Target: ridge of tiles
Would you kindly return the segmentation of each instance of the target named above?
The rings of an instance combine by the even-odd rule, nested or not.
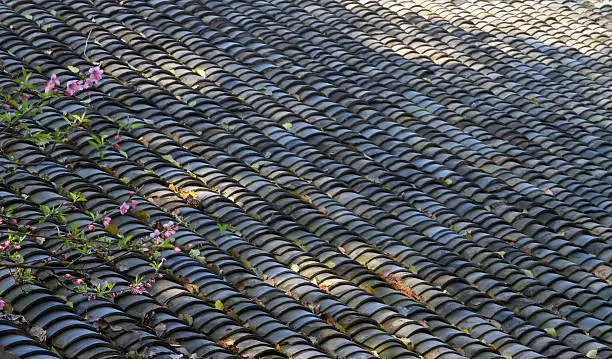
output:
[[[7,132],[0,133],[0,165],[18,162],[13,171],[0,171],[0,207],[12,207],[16,216],[37,225],[37,236],[67,233],[72,225],[85,229],[91,221],[85,210],[109,213],[120,233],[144,237],[178,213],[190,224],[179,226],[174,239],[183,252],[164,251],[164,267],[174,274],[155,281],[147,291],[91,300],[55,283],[57,274],[78,277],[81,266],[93,267],[82,279],[92,285],[105,280],[127,290],[134,278],[153,274],[149,259],[127,251],[111,264],[94,255],[83,257],[59,240],[24,241],[19,253],[25,260],[47,260],[50,266],[75,258],[60,270],[34,269],[34,284],[16,284],[9,268],[0,266],[0,297],[10,305],[13,313],[0,321],[0,358],[124,358],[136,353],[145,358],[230,358],[461,359],[612,358],[612,106],[611,7],[606,1],[362,0],[1,0],[0,5],[0,87],[10,89],[23,66],[41,84],[55,73],[63,84],[77,78],[73,71],[101,64],[105,74],[100,84],[71,97],[53,101],[27,125],[31,128],[52,131],[67,126],[61,115],[87,109],[94,133],[116,134],[120,121],[134,119],[143,126],[123,133],[119,143],[126,157],[109,148],[97,150],[81,132],[70,144],[44,148]],[[45,221],[40,206],[60,205],[66,201],[59,187],[86,196],[83,208],[66,207],[67,225]],[[120,203],[134,199],[145,216],[130,212],[118,217]],[[91,238],[114,237],[99,228],[86,233]],[[188,255],[190,248],[200,251],[197,259]],[[187,200],[180,193],[195,193]]]

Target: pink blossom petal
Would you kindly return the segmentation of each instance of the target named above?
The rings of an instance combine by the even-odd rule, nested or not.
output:
[[[105,217],[103,221],[103,223],[104,227],[108,227],[110,224],[112,219],[109,217]]]
[[[54,91],[55,94],[56,92],[55,86],[59,86],[60,84],[59,80],[57,78],[56,74],[52,74],[49,80],[45,85],[45,89],[44,91],[46,95],[52,91]]]
[[[137,201],[133,199],[134,200],[131,200],[130,204],[132,208],[136,208],[138,203]]]
[[[83,83],[83,89],[87,89],[93,86],[93,82],[89,79],[86,79]]]
[[[78,80],[68,81],[66,88],[66,95],[68,96],[72,96],[78,93],[78,92],[82,91],[83,87],[83,85],[82,81]]]
[[[0,310],[4,310],[2,309],[4,308],[6,303],[5,302],[4,300],[0,300]]]
[[[128,211],[130,207],[126,202],[123,202],[120,207],[120,213],[123,215],[125,215]]]
[[[90,69],[89,70],[89,79],[92,83],[97,84],[99,83],[102,78],[103,72],[103,70],[99,67],[101,66],[97,66]]]
[[[181,248],[177,247],[175,247],[174,249],[175,253],[176,251],[177,253],[182,251]]]

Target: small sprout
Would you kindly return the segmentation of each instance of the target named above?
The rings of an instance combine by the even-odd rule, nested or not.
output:
[[[553,337],[557,337],[557,333],[555,329],[553,328],[545,328],[546,333]]]
[[[589,351],[588,351],[586,355],[588,359],[589,358],[592,359],[596,358],[598,354],[598,350],[594,349]]]

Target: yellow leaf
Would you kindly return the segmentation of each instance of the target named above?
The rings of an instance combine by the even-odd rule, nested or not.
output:
[[[220,311],[223,311],[224,307],[223,303],[220,300],[216,300],[215,303],[215,308]]]

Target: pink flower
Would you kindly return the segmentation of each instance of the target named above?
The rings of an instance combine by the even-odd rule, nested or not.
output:
[[[48,82],[46,83],[44,93],[47,94],[52,91],[56,92],[55,91],[55,86],[59,86],[60,84],[59,80],[57,78],[56,74],[52,74]]]
[[[4,308],[6,303],[4,302],[6,301],[0,300],[0,310],[4,310],[2,309]]]
[[[119,151],[120,149],[120,145],[118,144],[114,144],[113,147],[116,151]]]
[[[123,215],[125,215],[128,211],[130,207],[126,202],[123,202],[120,207],[120,213]]]
[[[79,80],[68,81],[66,88],[66,95],[71,96],[72,96],[79,92],[83,90],[83,85],[81,81]]]
[[[177,247],[176,248],[175,246],[174,251],[178,253],[182,251],[181,248]]]
[[[91,223],[88,227],[89,232],[90,231],[94,231],[95,230],[95,226],[92,224]]]
[[[130,204],[132,208],[136,208],[138,203],[137,201],[133,199],[134,200],[131,200]]]
[[[65,274],[64,277],[68,279],[71,278],[71,274]]]
[[[54,255],[58,252],[56,250],[52,250],[51,253],[53,255]]]
[[[150,235],[151,239],[152,238],[158,237],[161,234],[160,231],[156,229],[156,230],[153,231]]]
[[[17,250],[21,249],[21,246],[19,245],[14,245],[14,248]]]
[[[85,282],[81,279],[77,279],[73,281],[73,284],[77,286],[82,286],[84,283]]]
[[[86,79],[83,83],[83,89],[87,89],[93,86],[93,82],[89,79]]]
[[[174,226],[174,222],[173,221],[169,221],[162,226],[165,228],[169,228],[173,226]]]
[[[7,104],[4,104],[3,107],[3,109],[7,111],[11,109],[11,106]]]
[[[22,93],[21,95],[22,99],[25,99],[23,100],[28,101],[30,99],[30,95],[29,95],[26,93]]]
[[[129,193],[129,197],[131,197],[135,195],[135,191],[130,191]]]
[[[89,79],[92,83],[97,84],[99,83],[102,78],[103,72],[99,65],[90,69],[89,70]]]
[[[171,237],[173,233],[170,231],[168,231],[164,233],[164,237],[167,239]]]
[[[116,141],[119,141],[121,139],[120,135],[116,135],[115,138]]]
[[[108,227],[110,224],[112,219],[110,217],[106,217],[103,219],[103,223],[104,227]]]

